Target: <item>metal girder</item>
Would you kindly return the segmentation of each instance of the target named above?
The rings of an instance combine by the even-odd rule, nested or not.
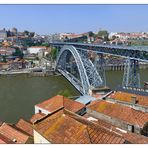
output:
[[[128,59],[126,59],[124,70],[124,73],[122,85],[123,89],[125,87],[137,88],[140,88],[140,77],[139,68],[139,64],[138,60]]]
[[[65,69],[66,62],[65,60],[67,56],[67,55],[66,51],[70,51],[73,55],[77,64],[78,69],[81,80],[82,93],[88,93],[89,88],[92,87],[102,86],[106,85],[105,72],[104,67],[102,63],[102,59],[101,57],[95,60],[94,64],[91,61],[87,56],[87,52],[90,51],[94,52],[97,54],[105,55],[109,55],[121,57],[127,59],[125,63],[123,80],[122,83],[122,87],[134,87],[139,88],[140,86],[140,82],[139,65],[138,61],[148,62],[148,52],[147,48],[141,47],[132,47],[122,46],[104,45],[100,45],[81,43],[74,43],[58,42],[54,42],[56,43],[51,43],[49,44],[62,48],[64,45],[64,49],[66,47],[68,48],[62,52],[61,53],[62,58],[57,60],[60,64],[58,65],[61,65],[61,69]],[[76,82],[76,80],[72,83],[74,84],[75,83],[79,84],[79,81]],[[69,75],[67,74],[67,78]],[[64,71],[65,75],[66,75],[66,74]],[[72,80],[71,76],[70,77]]]
[[[57,58],[57,60],[56,69],[72,83],[75,87],[76,88],[83,94],[89,94],[89,89],[93,87],[98,87],[103,85],[103,81],[97,71],[95,67],[91,61],[92,60],[88,59],[87,53],[86,51],[78,50],[73,46],[64,46],[61,50]],[[66,65],[66,61],[67,53],[70,52],[74,58],[77,66],[80,77],[80,81],[66,70],[65,65]]]
[[[98,87],[102,86],[103,82],[100,75],[99,74],[96,68],[92,62],[88,57],[88,55],[87,51],[82,50],[78,49],[77,49],[79,53],[84,64],[84,66],[86,70],[88,79],[89,79],[90,87]]]
[[[106,82],[105,71],[105,62],[103,54],[97,54],[97,56],[96,56],[94,61],[94,65],[96,68],[98,72],[101,77],[101,78],[103,81],[103,85],[106,86]]]
[[[89,85],[90,87],[89,81],[87,76],[86,71],[84,67],[83,63],[80,56],[78,52],[75,48],[76,47],[70,46],[64,46],[61,50],[57,58],[57,62],[56,69],[60,71],[59,72],[63,71],[63,73],[62,74],[67,78],[70,80],[70,75],[69,77],[67,70],[66,72],[65,68],[62,67],[62,65],[66,65],[65,59],[67,58],[63,55],[66,55],[66,52],[70,51],[73,56],[76,62],[79,72],[82,85],[81,84],[82,88],[78,90],[82,93],[83,94],[88,94],[89,90]],[[76,82],[77,83],[71,83],[78,89],[78,85],[80,85]]]
[[[89,50],[93,51],[97,53],[100,53],[110,55],[117,56],[121,57],[126,58],[134,59],[139,61],[148,62],[148,52],[147,47],[133,47],[123,46],[103,45],[90,44],[82,43],[76,43],[68,42],[70,43],[66,42],[57,42],[53,43],[49,43],[52,45],[61,46],[67,45],[71,46],[75,46],[77,48],[83,48],[85,50]]]

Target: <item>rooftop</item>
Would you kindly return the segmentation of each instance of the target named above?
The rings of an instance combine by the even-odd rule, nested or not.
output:
[[[95,98],[87,95],[83,95],[85,96],[81,96],[74,101],[76,101],[86,105],[87,104],[91,102],[92,101],[97,100]]]
[[[124,121],[133,125],[138,125],[136,126],[143,127],[148,121],[148,113],[143,113],[145,112],[138,111],[132,108],[122,105],[101,100],[102,101],[98,101],[94,104],[88,106],[89,109],[104,114],[113,118],[114,118]]]
[[[124,136],[124,139],[131,143],[136,144],[147,144],[148,142],[148,137],[147,137],[133,133],[132,133],[128,131],[126,131],[118,127],[113,125],[110,123],[103,121],[105,120],[97,119],[95,118],[90,116],[90,115],[86,113],[83,117],[84,117],[88,120],[96,123],[100,126],[106,128],[111,131],[113,131],[122,135],[123,138]]]
[[[0,144],[12,144],[15,143],[3,135],[1,133],[0,136]]]
[[[124,143],[125,141],[120,135],[110,132],[110,131],[95,125],[95,124],[88,121],[84,118],[64,109],[62,109],[58,111],[57,112],[50,115],[47,115],[47,117],[41,120],[34,123],[34,129],[45,138],[51,142],[51,143],[66,144],[88,144],[92,143],[97,144],[97,143],[104,144],[109,144],[113,143],[116,144]]]
[[[134,144],[148,144],[148,138],[144,136],[133,133],[127,132],[128,133],[123,133],[124,138],[128,141],[129,141]]]
[[[15,129],[13,126],[6,123],[3,123],[0,128],[0,134],[1,134],[6,137],[12,141],[14,141],[16,143],[22,143],[22,144],[27,142],[27,141],[29,137],[29,136]]]
[[[121,101],[132,103],[132,99],[130,99],[134,96],[135,96],[137,100],[137,104],[140,105],[147,106],[148,108],[148,96],[136,95],[137,94],[128,93],[120,91],[118,91],[113,93],[107,98],[110,98]]]
[[[31,136],[33,136],[33,129],[32,124],[24,120],[25,119],[20,119],[16,125],[16,127],[22,130]]]
[[[46,49],[48,47],[44,46],[32,46],[28,48],[39,48]]]
[[[38,120],[39,120],[45,116],[45,114],[43,113],[38,113],[34,114],[30,119],[30,122],[33,123],[37,121]]]
[[[55,96],[41,103],[36,105],[37,106],[41,108],[46,110],[51,113],[56,110],[62,107],[63,107],[69,110],[74,112],[78,112],[79,111],[85,107],[86,106],[82,104],[71,99],[63,97],[63,96],[58,95],[56,96]]]

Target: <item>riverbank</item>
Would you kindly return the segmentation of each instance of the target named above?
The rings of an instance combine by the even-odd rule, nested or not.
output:
[[[0,71],[0,76],[7,75],[5,76],[10,75],[19,75],[26,74],[30,76],[43,76],[41,77],[46,76],[57,75],[61,75],[59,73],[52,69],[51,70],[47,70],[40,68],[32,68],[28,69],[22,69],[18,70],[4,71]]]
[[[0,71],[0,76],[5,75],[15,75],[26,74],[30,76],[42,76],[40,77],[55,75],[61,75],[60,73],[52,69],[49,70],[40,68],[30,68],[28,69],[13,70],[9,71]],[[105,68],[106,71],[123,71],[125,66],[123,65],[109,64],[111,65],[106,65]],[[141,64],[140,66],[140,70],[147,70],[148,68],[148,64]]]

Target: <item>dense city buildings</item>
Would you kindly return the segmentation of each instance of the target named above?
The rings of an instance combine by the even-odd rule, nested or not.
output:
[[[3,40],[7,38],[7,33],[5,29],[5,28],[2,30],[0,30],[0,40]]]

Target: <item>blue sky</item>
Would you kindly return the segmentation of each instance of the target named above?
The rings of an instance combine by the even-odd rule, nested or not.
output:
[[[139,31],[144,31],[148,32],[148,5],[0,5],[0,29],[4,28],[8,29],[14,27],[18,28],[19,31],[27,30],[36,32],[40,34],[46,34],[60,32],[71,32],[80,33],[90,31],[97,31],[101,28],[106,29],[110,32],[117,32],[122,31],[126,32]]]

